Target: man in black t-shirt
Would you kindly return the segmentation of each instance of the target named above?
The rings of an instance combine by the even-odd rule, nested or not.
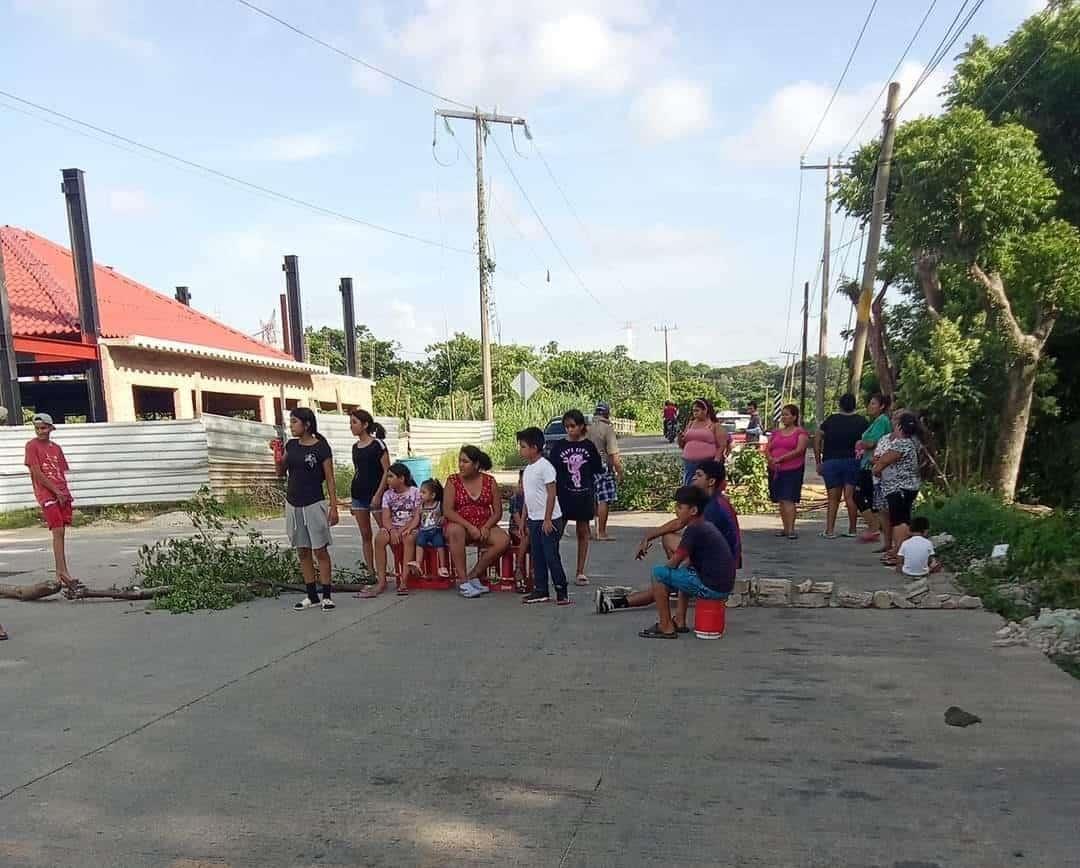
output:
[[[856,401],[852,394],[844,394],[838,401],[841,412],[832,414],[821,423],[813,443],[818,473],[823,477],[828,493],[828,502],[826,527],[821,536],[827,539],[836,539],[835,529],[841,497],[846,501],[849,518],[849,530],[842,535],[849,537],[856,536],[858,511],[855,499],[855,488],[858,482],[859,462],[855,452],[856,447],[868,425],[867,420],[861,415],[855,413]]]

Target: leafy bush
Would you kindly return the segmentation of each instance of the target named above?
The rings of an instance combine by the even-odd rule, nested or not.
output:
[[[661,453],[648,455],[630,456],[624,459],[624,474],[618,490],[617,510],[669,511],[673,509],[675,491],[680,484],[683,470],[680,456],[676,453]]]
[[[1044,515],[1034,515],[1020,508],[1002,503],[990,494],[978,492],[964,492],[950,497],[931,495],[916,511],[931,521],[931,533],[949,532],[957,541],[941,551],[942,560],[958,573],[958,580],[967,590],[980,596],[987,607],[1013,619],[1025,617],[1042,607],[1063,608],[1080,608],[1080,530],[1075,513],[1057,511]],[[1008,543],[1010,552],[1004,561],[972,565],[973,560],[987,559],[994,545]]]
[[[757,514],[769,512],[772,507],[769,496],[767,461],[763,453],[753,448],[743,448],[733,454],[726,462],[728,485],[727,494],[737,512],[744,514]]]

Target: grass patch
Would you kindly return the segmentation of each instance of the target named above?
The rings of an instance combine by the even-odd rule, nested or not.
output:
[[[40,510],[27,508],[0,512],[0,530],[19,529],[42,526]]]

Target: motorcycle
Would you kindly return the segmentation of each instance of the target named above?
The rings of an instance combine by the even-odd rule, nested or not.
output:
[[[663,425],[665,438],[669,443],[673,443],[675,441],[677,434],[677,419],[665,419]]]

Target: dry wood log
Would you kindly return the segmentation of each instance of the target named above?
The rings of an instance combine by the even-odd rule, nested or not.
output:
[[[62,585],[58,580],[47,580],[31,585],[0,585],[0,597],[24,601],[30,601],[42,599],[56,594],[61,591]]]

